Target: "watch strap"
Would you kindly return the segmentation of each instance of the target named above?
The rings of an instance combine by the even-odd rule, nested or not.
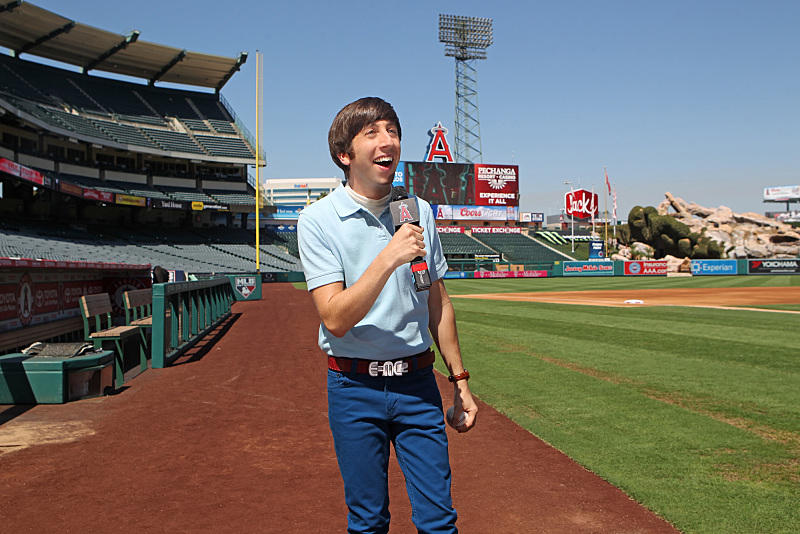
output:
[[[449,381],[454,383],[461,380],[469,380],[470,378],[470,374],[468,370],[466,369],[465,368],[463,372],[456,375],[450,375],[448,378]]]

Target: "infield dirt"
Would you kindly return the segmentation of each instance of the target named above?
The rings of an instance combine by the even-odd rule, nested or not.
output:
[[[745,308],[751,306],[765,306],[779,304],[800,304],[800,287],[739,287],[735,288],[691,288],[641,289],[597,291],[549,292],[507,293],[462,295],[457,298],[464,298],[532,302],[542,302],[566,304],[633,307],[638,306],[685,306],[727,308]],[[748,308],[763,311],[773,311],[759,308]]]

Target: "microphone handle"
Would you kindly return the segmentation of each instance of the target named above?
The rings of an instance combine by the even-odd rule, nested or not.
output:
[[[414,279],[415,288],[417,292],[429,290],[432,284],[427,263],[422,257],[417,257],[411,261],[411,268]]]

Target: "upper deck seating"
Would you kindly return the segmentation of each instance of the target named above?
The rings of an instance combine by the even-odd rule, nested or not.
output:
[[[221,156],[251,158],[255,156],[250,147],[241,139],[237,137],[222,137],[203,135],[197,134],[195,138],[205,149],[211,156]]]

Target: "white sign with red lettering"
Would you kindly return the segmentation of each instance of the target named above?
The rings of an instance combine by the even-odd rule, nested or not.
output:
[[[586,219],[598,214],[598,195],[582,188],[565,193],[565,210],[567,214],[575,218],[582,219]]]
[[[437,226],[437,232],[440,234],[461,234],[465,233],[465,228],[462,226]]]

